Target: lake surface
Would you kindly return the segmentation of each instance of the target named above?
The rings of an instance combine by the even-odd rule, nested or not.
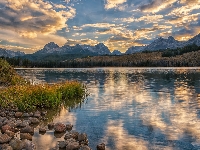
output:
[[[25,77],[30,78],[32,83],[45,82],[50,83],[63,80],[77,80],[87,85],[87,89],[90,94],[84,102],[75,108],[69,109],[62,109],[59,115],[54,117],[54,122],[59,122],[70,123],[74,125],[74,130],[87,133],[89,141],[89,145],[92,149],[96,149],[96,145],[103,142],[106,144],[106,149],[111,150],[160,150],[165,149],[169,150],[196,149],[200,149],[200,68],[92,68],[88,69],[17,69],[17,72]],[[56,138],[53,132],[48,132],[44,135],[40,135],[36,127],[33,139],[37,144],[37,149],[47,149],[55,146],[55,139],[60,141],[60,138]]]

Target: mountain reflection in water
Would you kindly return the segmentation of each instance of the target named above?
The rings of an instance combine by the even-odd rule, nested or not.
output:
[[[25,77],[30,78],[36,82],[54,82],[64,80],[77,80],[83,82],[87,87],[90,94],[85,102],[76,108],[67,110],[62,108],[60,114],[54,117],[54,122],[62,122],[74,124],[74,129],[78,131],[87,133],[89,141],[89,145],[92,149],[96,149],[96,145],[102,142],[106,143],[106,149],[110,150],[117,149],[115,150],[150,149],[200,149],[200,68],[95,68],[85,69],[80,69],[18,69],[17,72]],[[36,132],[33,141],[40,141],[42,138],[44,142],[38,142],[38,147],[49,148],[53,145],[55,138],[53,134],[48,132],[44,135],[40,135]]]

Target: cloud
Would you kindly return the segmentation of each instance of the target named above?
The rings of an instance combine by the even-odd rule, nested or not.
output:
[[[108,9],[106,10],[115,8],[120,10],[124,10],[124,7],[126,7],[121,5],[127,1],[128,0],[105,0],[107,1],[105,7],[105,9]]]
[[[95,45],[99,43],[97,40],[94,40],[86,38],[87,39],[76,40],[72,39],[68,39],[66,43],[64,44],[67,45],[74,45],[79,44],[84,45],[82,44],[91,45]]]
[[[140,5],[140,10],[144,12],[151,12],[155,13],[160,11],[164,9],[173,5],[173,3],[174,3],[178,0],[153,0],[151,3],[145,4],[141,6]]]
[[[193,14],[180,17],[178,17],[171,19],[166,22],[167,23],[174,25],[176,27],[183,27],[187,28],[192,22],[195,22],[199,20],[200,13],[196,13],[198,14]]]
[[[69,10],[67,11],[62,10],[57,12],[53,8],[53,4],[46,2],[42,0],[8,0],[6,1],[8,2],[4,3],[4,7],[1,7],[0,12],[0,28],[2,29],[6,29],[14,31],[18,33],[21,37],[28,38],[35,38],[40,34],[50,34],[62,29],[63,28],[67,27],[66,22],[69,18],[73,18],[75,16],[76,12],[75,8],[68,7]]]
[[[67,40],[63,37],[58,36],[60,35],[50,34],[48,35],[40,34],[36,37],[38,38],[32,38],[34,39],[28,38],[22,38],[17,32],[10,30],[4,29],[0,29],[0,40],[7,41],[7,43],[5,44],[1,43],[1,47],[15,51],[20,50],[24,51],[26,53],[33,53],[33,52],[42,48],[43,48],[44,45],[50,42],[54,42],[58,44],[59,45],[63,45]],[[24,49],[22,48],[23,46],[24,48]]]

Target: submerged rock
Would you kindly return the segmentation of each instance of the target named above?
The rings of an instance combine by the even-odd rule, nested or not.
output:
[[[103,143],[97,145],[97,150],[105,150],[105,144]]]

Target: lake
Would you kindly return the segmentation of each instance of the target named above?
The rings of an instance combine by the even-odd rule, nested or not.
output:
[[[75,108],[65,109],[61,109],[59,114],[52,121],[57,122],[70,123],[74,125],[73,129],[88,134],[89,145],[92,149],[96,149],[96,145],[102,142],[106,144],[106,149],[111,150],[144,150],[149,149],[153,150],[172,149],[178,150],[187,149],[200,149],[200,68],[88,68],[74,69],[16,69],[19,74],[30,79],[32,83],[36,83],[45,82],[52,83],[63,80],[77,80],[85,84],[90,94],[85,101]],[[37,143],[37,149],[47,149],[55,146],[57,140],[63,139],[62,135],[59,136],[62,138],[56,138],[52,130],[43,135],[38,133],[37,127],[32,141]]]

